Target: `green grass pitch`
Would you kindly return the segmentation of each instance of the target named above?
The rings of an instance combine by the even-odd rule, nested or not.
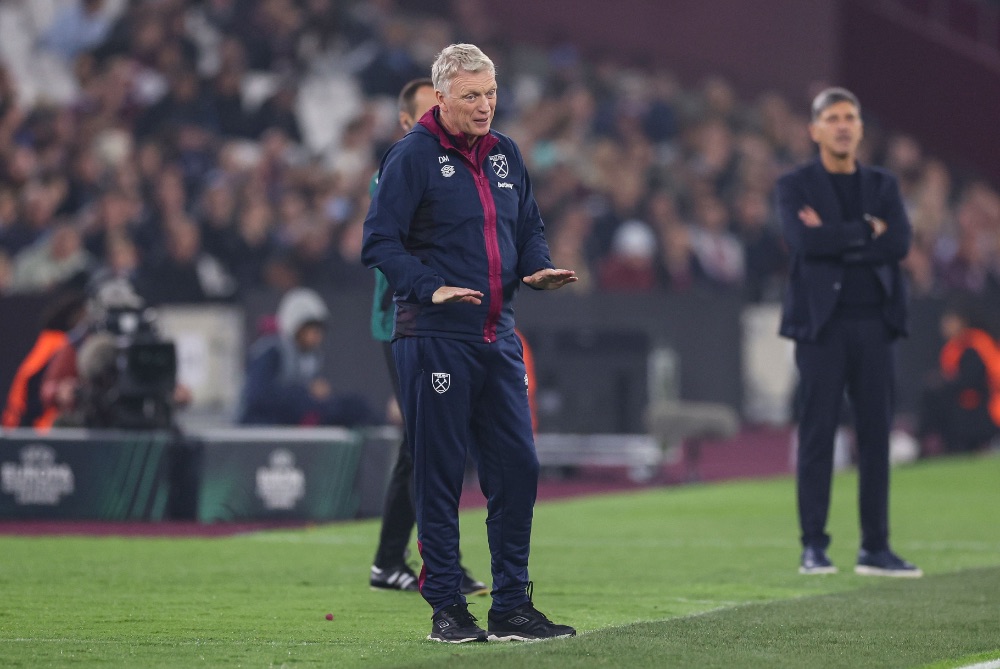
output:
[[[787,479],[673,487],[538,504],[531,567],[536,606],[555,620],[577,626],[578,638],[531,644],[437,644],[426,641],[431,612],[418,595],[369,591],[366,580],[379,526],[375,521],[334,524],[293,531],[271,531],[224,538],[177,538],[0,537],[0,655],[3,667],[499,667],[853,667],[956,667],[1000,658],[1000,456],[992,455],[921,462],[894,470],[891,514],[895,549],[927,572],[923,580],[883,579],[853,575],[852,566],[858,540],[855,476],[837,476],[831,513],[832,557],[842,573],[828,576],[799,576],[793,480]],[[489,573],[482,509],[462,514],[464,560],[478,576]],[[474,598],[471,611],[484,622],[490,598]]]

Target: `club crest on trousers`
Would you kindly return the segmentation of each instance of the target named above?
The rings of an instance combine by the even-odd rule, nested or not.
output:
[[[450,373],[437,372],[433,372],[431,380],[432,382],[432,387],[437,393],[442,394],[446,392],[450,387]]]

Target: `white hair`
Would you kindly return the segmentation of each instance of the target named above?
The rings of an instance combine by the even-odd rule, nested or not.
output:
[[[460,72],[477,73],[486,70],[491,76],[495,76],[495,67],[492,61],[477,46],[470,44],[452,44],[441,51],[437,56],[432,66],[432,79],[434,88],[445,94],[450,93],[451,80]]]

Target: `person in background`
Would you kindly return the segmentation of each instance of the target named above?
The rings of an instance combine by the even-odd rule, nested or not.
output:
[[[21,251],[14,259],[14,271],[11,292],[27,293],[47,291],[72,278],[75,275],[92,271],[95,261],[83,246],[81,233],[69,221],[61,221],[54,224],[51,231],[30,246]]]
[[[858,164],[857,152],[864,131],[858,99],[844,88],[827,88],[817,95],[812,104],[811,138],[819,148],[818,158],[782,176],[777,183],[777,204],[784,237],[791,254],[789,279],[784,299],[780,335],[795,340],[795,358],[800,380],[797,473],[798,507],[802,547],[800,574],[823,574],[837,571],[825,552],[832,538],[826,532],[830,500],[835,436],[845,390],[853,412],[858,458],[861,543],[854,572],[866,575],[920,577],[921,570],[892,552],[889,542],[889,436],[894,410],[894,341],[907,333],[906,298],[900,263],[907,254],[912,234],[896,178],[887,171]]]
[[[657,240],[655,234],[648,224],[638,219],[630,219],[621,223],[612,235],[610,252],[601,260],[599,267],[599,286],[602,291],[621,293],[648,293],[657,289]]]
[[[321,297],[311,288],[295,288],[286,293],[280,301],[277,313],[278,333],[260,338],[250,348],[237,422],[244,425],[334,425],[352,427],[373,423],[374,414],[365,399],[353,393],[335,393],[331,384],[323,375],[323,344],[329,320],[329,312]]]
[[[40,38],[40,46],[59,55],[67,61],[71,61],[80,53],[98,46],[108,34],[112,25],[110,13],[105,10],[105,0],[77,0],[64,6],[55,16],[51,24]]]
[[[168,303],[199,303],[215,300],[228,300],[233,298],[237,287],[235,281],[220,261],[203,249],[200,230],[193,220],[184,215],[169,220],[166,226],[164,255],[140,266],[136,272],[135,281],[137,290],[149,304],[156,306]]]
[[[415,522],[412,487],[413,463],[405,431],[386,491],[378,545],[369,578],[371,589],[411,591],[415,592],[419,589],[417,577],[406,561],[411,535]],[[371,325],[373,338],[381,342],[397,402],[400,396],[398,379],[393,358],[391,345],[394,311],[392,290],[381,271],[375,269],[375,286]],[[402,89],[398,97],[399,122],[404,132],[409,132],[417,122],[436,102],[432,80],[427,77],[409,81]],[[489,590],[485,584],[472,577],[468,569],[460,565],[463,573],[460,589],[464,596],[485,595]],[[372,177],[371,191],[377,187],[378,174]]]
[[[66,341],[54,354],[44,370],[40,388],[40,395],[47,419],[42,427],[48,427],[56,424],[65,425],[79,422],[82,383],[78,360],[79,350],[89,336],[103,328],[110,312],[124,310],[137,310],[143,306],[142,300],[127,281],[115,280],[93,287],[87,301],[84,317],[68,331]]]
[[[694,208],[694,224],[690,227],[691,246],[703,274],[703,283],[714,288],[733,290],[741,289],[744,283],[746,270],[745,264],[745,250],[739,239],[730,230],[729,213],[721,200],[713,195],[703,195],[697,199]]]
[[[401,406],[414,459],[414,495],[422,566],[419,591],[433,609],[430,640],[452,643],[552,638],[576,635],[572,627],[555,624],[534,607],[528,573],[531,527],[540,466],[535,452],[521,340],[515,335],[512,301],[522,283],[534,289],[557,289],[577,280],[573,271],[552,267],[543,225],[519,148],[507,137],[490,129],[498,100],[494,63],[474,44],[453,44],[442,50],[431,68],[437,103],[382,159],[381,176],[366,217],[362,259],[369,268],[382,270],[395,291],[395,323],[392,346],[400,383]],[[459,560],[459,502],[469,450],[476,455],[480,484],[487,501],[487,534],[490,547],[493,585],[487,632],[478,626],[461,591],[462,572]]]
[[[113,277],[101,283],[94,283],[89,287],[85,315],[67,333],[67,340],[53,355],[51,361],[45,366],[40,389],[42,403],[45,408],[46,421],[39,427],[60,426],[83,426],[92,407],[87,405],[87,383],[80,354],[89,340],[98,334],[105,340],[126,334],[121,328],[123,322],[138,323],[140,313],[147,306],[128,280]],[[170,398],[173,408],[187,407],[193,399],[190,388],[182,383],[176,383]]]
[[[57,411],[54,407],[45,407],[42,402],[41,388],[44,372],[53,358],[70,340],[68,333],[83,320],[86,313],[86,295],[81,291],[70,291],[58,296],[46,310],[42,320],[42,328],[31,350],[20,364],[10,387],[2,416],[2,426],[8,428],[26,427],[45,428],[51,426],[55,419]]]
[[[975,451],[983,447],[1000,434],[1000,344],[990,332],[984,319],[972,305],[962,302],[949,305],[941,317],[941,332],[946,341],[940,352],[938,376],[922,393],[920,404],[918,435],[926,450],[932,438],[939,438],[944,451],[950,453]]]

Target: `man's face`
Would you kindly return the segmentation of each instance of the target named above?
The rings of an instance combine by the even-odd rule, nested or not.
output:
[[[484,70],[476,73],[461,71],[452,78],[447,95],[440,91],[436,91],[436,98],[441,110],[441,118],[447,130],[454,134],[462,133],[471,141],[488,134],[495,111],[497,86],[495,76]]]
[[[323,325],[318,323],[307,323],[300,328],[296,334],[296,342],[299,349],[307,352],[316,350],[322,345],[325,334],[325,329]]]
[[[848,101],[841,101],[828,106],[810,125],[810,135],[813,141],[819,146],[820,152],[841,160],[852,158],[856,155],[857,148],[863,136],[863,126],[857,106]]]
[[[404,131],[409,131],[430,108],[437,104],[435,92],[432,86],[426,85],[419,88],[414,95],[413,102],[414,115],[411,116],[407,111],[400,111],[399,116],[400,124]]]

